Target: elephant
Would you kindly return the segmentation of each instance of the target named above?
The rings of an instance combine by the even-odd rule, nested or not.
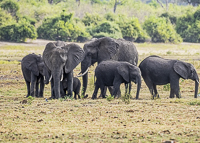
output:
[[[102,62],[103,61],[110,60],[121,61],[125,61],[130,63],[134,65],[137,65],[138,61],[138,53],[136,48],[132,42],[127,41],[123,39],[116,39],[118,40],[108,37],[102,37],[104,38],[94,39],[86,43],[83,48],[85,52],[83,61],[81,63],[81,71],[83,78],[83,86],[82,93],[84,96],[87,88],[88,80],[88,72],[87,72],[89,67],[97,62],[98,64]]]
[[[108,61],[103,61],[97,66],[95,70],[95,74],[96,78],[95,89],[92,96],[92,99],[96,99],[97,98],[97,94],[99,87],[101,90],[102,97],[105,98],[104,87],[107,86],[113,86],[113,91],[112,96],[116,97],[117,93],[120,88],[121,83],[125,83],[126,86],[125,87],[126,93],[127,91],[127,84],[133,82],[137,84],[136,100],[137,99],[139,98],[139,93],[141,86],[141,73],[140,69],[136,66],[127,62],[110,60]],[[130,91],[129,89],[129,93],[130,95]]]
[[[80,99],[80,94],[79,96],[81,86],[81,82],[80,81],[77,77],[73,77],[73,86],[74,98],[77,99],[76,96],[77,98],[77,94],[79,99]],[[65,94],[68,88],[67,82],[67,78],[66,78],[64,79],[63,79],[62,83],[64,92]]]
[[[29,54],[24,57],[21,62],[21,67],[22,73],[26,83],[27,89],[27,96],[25,97],[32,96],[39,97],[43,97],[44,86],[44,82],[47,80],[44,81],[44,75],[48,72],[46,66],[45,68],[44,62],[41,56],[42,55],[37,55],[33,53],[31,54]],[[38,94],[38,87],[40,83],[40,87],[39,92]]]
[[[174,98],[174,96],[175,94],[177,98],[180,98],[181,97],[180,93],[179,84],[179,79],[181,78],[186,79],[190,79],[194,81],[195,81],[195,92],[194,97],[197,98],[198,89],[199,83],[199,78],[197,73],[193,65],[189,63],[188,63],[178,60],[165,59],[158,56],[153,55],[146,58],[140,63],[139,67],[141,71],[142,75],[143,78],[150,91],[151,95],[152,93],[153,98],[156,97],[156,94],[159,98],[159,95],[157,91],[156,85],[164,85],[170,83],[170,98]]]
[[[73,69],[83,60],[84,56],[84,52],[82,48],[78,45],[74,43],[66,44],[66,43],[62,41],[59,41],[55,42],[51,42],[47,44],[43,52],[43,56],[44,62],[50,72],[50,76],[51,74],[49,81],[51,80],[51,98],[53,99],[57,98],[55,99],[61,98],[61,94],[65,94],[64,93],[62,86],[62,82],[63,78],[67,78],[68,91],[68,95],[71,97],[72,96],[73,80]],[[51,78],[52,76],[52,80]]]

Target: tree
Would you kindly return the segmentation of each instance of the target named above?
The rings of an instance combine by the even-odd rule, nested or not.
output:
[[[126,0],[115,0],[114,3],[114,9],[113,11],[115,14],[116,10],[116,9],[118,5],[122,5],[126,3]]]
[[[13,16],[16,16],[17,11],[19,10],[19,6],[18,3],[11,0],[7,0],[5,1],[1,4],[1,8],[5,10]]]
[[[194,6],[198,6],[200,4],[200,0],[181,0],[189,4],[192,4]]]

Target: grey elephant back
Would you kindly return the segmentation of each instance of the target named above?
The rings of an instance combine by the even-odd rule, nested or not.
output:
[[[123,39],[120,39],[116,40],[119,45],[119,50],[117,54],[118,54],[118,61],[126,61],[134,65],[137,65],[138,63],[138,52],[135,46],[132,42],[127,41]]]

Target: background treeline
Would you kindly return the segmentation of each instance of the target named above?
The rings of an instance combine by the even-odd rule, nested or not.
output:
[[[73,41],[82,42],[92,38],[99,38],[105,36],[116,38],[123,38],[132,41],[140,42],[151,41],[153,42],[178,43],[183,41],[188,42],[200,42],[200,7],[194,7],[195,4],[187,5],[187,0],[150,0],[146,1],[134,0],[62,0],[0,0],[0,40],[20,42],[24,42],[27,38],[34,39],[39,38],[53,40]],[[198,0],[196,4],[198,6]]]

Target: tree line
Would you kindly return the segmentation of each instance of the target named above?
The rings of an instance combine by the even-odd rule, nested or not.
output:
[[[39,38],[53,40],[84,42],[89,39],[102,37],[123,38],[130,41],[141,42],[145,42],[150,41],[154,42],[177,43],[184,41],[189,42],[200,42],[200,6],[193,9],[187,6],[169,5],[170,9],[175,9],[174,11],[180,10],[180,14],[175,14],[168,10],[160,12],[163,7],[155,0],[150,1],[146,6],[150,7],[153,11],[151,15],[146,16],[144,20],[142,20],[138,17],[133,15],[129,16],[125,13],[117,13],[115,6],[115,11],[111,11],[102,14],[96,12],[92,13],[86,12],[82,16],[76,17],[76,11],[69,11],[69,7],[60,9],[60,12],[47,15],[45,15],[47,11],[43,11],[33,10],[33,16],[24,14],[22,10],[23,5],[26,1],[26,7],[31,6],[27,4],[31,3],[33,7],[41,6],[41,4],[46,8],[51,6],[52,10],[54,7],[59,8],[59,4],[49,4],[49,0],[21,0],[17,1],[13,0],[6,0],[0,2],[0,40],[20,42],[24,42],[27,38],[34,39]],[[89,4],[94,6],[94,2],[98,7],[106,8],[104,4],[106,1],[91,0],[84,3]],[[55,2],[65,4],[69,6],[73,4],[77,4],[79,0],[67,0],[62,2],[57,0],[52,2]],[[116,4],[117,1],[120,6],[118,11],[124,7],[126,7],[128,2],[127,0],[121,1],[116,0],[111,4]],[[138,7],[138,11],[142,8],[139,1],[134,3]],[[80,6],[80,3],[76,6],[77,10]]]

